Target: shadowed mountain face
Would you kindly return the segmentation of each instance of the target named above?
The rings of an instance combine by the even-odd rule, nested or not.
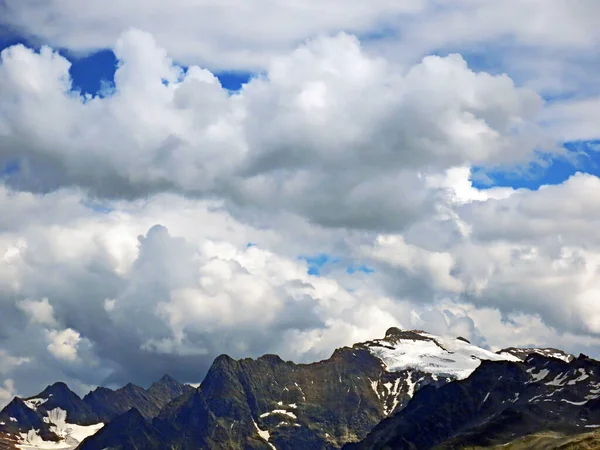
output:
[[[406,408],[381,423],[360,443],[346,446],[347,450],[372,449],[456,449],[476,447],[488,447],[513,441],[518,438],[541,432],[554,432],[560,435],[580,434],[600,426],[600,363],[583,356],[569,362],[533,353],[523,363],[507,362],[485,362],[467,379],[451,383],[439,388],[429,387],[420,390]]]
[[[138,437],[126,435],[135,442],[145,442],[150,448],[209,449],[275,448],[279,450],[340,448],[345,443],[361,440],[382,418],[406,405],[417,390],[426,385],[440,386],[452,380],[468,376],[483,359],[503,360],[505,357],[486,351],[461,340],[439,338],[420,331],[403,331],[392,327],[384,339],[367,342],[336,350],[330,359],[312,364],[299,365],[281,360],[277,355],[266,355],[255,360],[247,359],[236,361],[224,355],[216,359],[199,389],[191,395],[177,400],[163,409],[157,418],[140,428]],[[99,450],[107,448],[129,448],[115,446],[115,435],[123,434],[127,424],[118,427],[119,417],[108,426],[81,445],[82,450]]]
[[[56,440],[82,450],[182,449],[334,449],[352,443],[358,448],[431,448],[439,444],[447,448],[461,448],[465,445],[490,445],[507,442],[539,430],[567,433],[587,431],[586,424],[598,424],[594,403],[600,395],[597,363],[584,357],[573,360],[555,349],[509,349],[496,353],[474,346],[463,338],[451,339],[434,336],[422,331],[391,328],[384,338],[336,350],[330,359],[311,364],[293,364],[273,355],[236,361],[224,354],[215,360],[199,389],[184,386],[166,375],[147,390],[131,384],[115,391],[100,387],[81,399],[59,382],[32,399],[16,399],[0,413],[0,444],[12,449],[22,443],[38,449],[41,441]],[[562,358],[548,358],[548,354]]]
[[[65,383],[59,382],[49,386],[36,396],[25,399],[15,398],[0,413],[0,447],[15,448],[16,444],[25,444],[43,448],[43,441],[55,441],[60,443],[60,449],[73,448],[86,436],[94,433],[105,423],[133,408],[143,412],[145,418],[150,419],[158,414],[163,407],[172,400],[186,393],[194,392],[194,388],[180,383],[165,375],[147,390],[131,384],[115,391],[105,388],[99,388],[87,395],[82,399],[70,390]]]
[[[562,360],[566,362],[570,362],[576,357],[561,350],[553,348],[522,348],[508,347],[510,348],[503,349],[497,352],[498,354],[503,355],[511,355],[516,357],[523,361],[531,354],[539,354],[548,357]]]
[[[118,416],[99,431],[95,436],[95,442],[102,443],[103,449],[110,449],[117,448],[125,450],[161,450],[166,447],[161,447],[162,437],[158,431],[150,425],[137,409],[133,408],[128,411]],[[80,447],[86,448],[86,439]]]

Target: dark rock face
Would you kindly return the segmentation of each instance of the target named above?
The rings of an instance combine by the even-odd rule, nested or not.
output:
[[[99,422],[97,413],[76,394],[70,390],[66,384],[60,381],[48,387],[34,398],[48,399],[37,408],[39,413],[45,415],[47,412],[57,408],[67,411],[69,419],[72,423],[76,423],[82,425],[91,425]]]
[[[168,375],[164,375],[159,381],[153,383],[147,391],[150,396],[153,400],[153,403],[161,409],[174,399],[182,395],[192,393],[195,389],[191,386],[183,384],[174,379]]]
[[[483,362],[468,379],[453,382],[439,388],[425,387],[418,392],[408,406],[393,416],[381,422],[362,442],[346,446],[347,450],[369,449],[457,449],[473,446],[486,446],[502,444],[533,433],[549,430],[569,434],[583,433],[593,426],[600,424],[600,363],[582,356],[570,362],[531,353],[524,362]]]
[[[67,411],[70,422],[82,425],[89,425],[99,422],[98,417],[90,407],[83,402],[81,398],[74,393],[61,381],[48,387],[37,396],[26,399],[14,398],[0,413],[0,433],[9,434],[16,437],[31,430],[38,430],[38,435],[45,440],[57,441],[59,438],[51,429],[52,424],[48,422],[47,418],[50,412],[58,408]]]
[[[501,354],[509,354],[514,356],[518,358],[523,361],[531,354],[539,354],[543,356],[559,359],[569,362],[576,358],[575,356],[567,353],[561,350],[553,348],[520,348],[511,347],[500,350],[496,353]]]
[[[414,369],[388,373],[381,360],[375,357],[368,348],[373,343],[363,343],[336,350],[330,359],[312,364],[296,364],[284,361],[276,355],[266,355],[256,359],[244,359],[237,361],[223,354],[216,359],[199,389],[190,395],[184,395],[163,408],[158,417],[141,427],[139,441],[144,442],[148,435],[160,437],[160,448],[195,449],[222,449],[271,448],[275,446],[278,450],[339,448],[345,443],[361,440],[385,415],[407,404],[416,389],[428,384],[441,385],[449,381]],[[376,344],[393,346],[401,340],[433,340],[416,332],[393,329],[388,331],[385,339]],[[92,437],[81,446],[81,450],[100,450],[107,447],[109,428]],[[135,432],[131,437],[136,443]],[[123,429],[114,424],[117,431]]]
[[[168,405],[151,425],[154,434],[164,436],[160,448],[212,448],[216,449],[271,448],[270,443],[280,450],[295,448],[317,449],[339,447],[340,443],[360,439],[383,417],[381,402],[370,385],[370,378],[378,377],[382,371],[381,364],[365,350],[357,351],[346,349],[337,352],[330,360],[310,365],[298,365],[284,361],[272,354],[256,359],[236,361],[224,355],[216,359],[199,389],[178,405]],[[82,445],[81,450],[103,449],[105,443],[94,436]]]
[[[271,449],[284,450],[307,449],[336,449],[345,446],[350,449],[449,449],[505,443],[538,431],[554,431],[562,433],[584,433],[592,425],[600,424],[600,364],[582,355],[574,360],[554,349],[506,349],[503,354],[496,354],[472,345],[465,339],[443,339],[421,331],[390,328],[384,338],[337,349],[329,359],[311,364],[294,364],[275,355],[265,355],[257,359],[234,360],[226,355],[217,357],[199,389],[193,389],[165,375],[148,389],[129,384],[118,390],[99,388],[80,399],[61,382],[49,387],[36,398],[27,400],[15,399],[0,415],[0,419],[13,417],[10,425],[0,425],[0,446],[4,432],[8,439],[32,428],[44,433],[44,440],[57,438],[48,427],[46,407],[60,408],[82,423],[104,422],[105,426],[78,446],[78,450],[120,450]]]
[[[150,419],[158,415],[160,411],[167,403],[183,394],[194,390],[191,386],[180,383],[167,375],[165,375],[158,381],[152,384],[148,390],[142,388],[131,383],[115,391],[104,387],[100,387],[86,395],[83,400],[97,414],[100,419],[99,421],[105,422],[134,408],[146,419]]]
[[[41,434],[45,439],[52,440],[58,439],[54,433],[51,433],[48,427],[44,423],[41,415],[27,406],[22,399],[15,397],[0,413],[0,428],[5,433],[9,433],[12,435],[17,435],[20,433],[33,428],[42,430]]]
[[[151,418],[157,415],[160,410],[160,406],[154,403],[153,397],[144,389],[131,383],[115,391],[101,386],[84,397],[84,402],[89,405],[98,415],[102,421],[106,421],[135,407],[145,418]]]
[[[20,435],[35,430],[44,441],[58,441],[60,437],[52,431],[54,426],[49,419],[52,412],[59,409],[65,412],[67,423],[87,426],[100,423],[105,423],[133,408],[146,419],[150,419],[158,415],[161,409],[177,397],[193,392],[194,388],[180,383],[165,375],[147,390],[131,384],[115,391],[105,388],[99,388],[87,395],[82,399],[68,388],[65,383],[58,382],[48,387],[38,395],[25,399],[16,398],[0,412],[0,446],[12,449],[16,448]]]
[[[128,411],[118,416],[94,435],[93,438],[96,443],[106,449],[136,450],[140,449],[149,450],[161,450],[165,447],[160,446],[163,437],[148,423],[137,409],[133,408]],[[78,448],[85,448],[90,437],[82,442]]]

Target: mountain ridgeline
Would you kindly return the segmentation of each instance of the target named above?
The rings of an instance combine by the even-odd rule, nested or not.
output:
[[[0,412],[0,449],[22,448],[27,450],[50,448],[91,450],[294,449],[429,449],[492,448],[497,445],[513,442],[514,448],[550,448],[571,439],[589,442],[597,437],[593,431],[600,425],[600,363],[582,355],[577,358],[556,349],[506,349],[496,353],[472,345],[464,338],[443,338],[421,331],[390,328],[384,338],[337,349],[329,359],[310,364],[294,364],[275,355],[237,361],[223,354],[216,359],[198,390],[166,376],[147,389],[130,384],[116,391],[101,387],[80,398],[61,382],[50,386],[37,396],[26,399],[16,398]],[[542,447],[527,447],[527,439]]]

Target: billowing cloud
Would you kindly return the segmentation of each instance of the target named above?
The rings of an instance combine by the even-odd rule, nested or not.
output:
[[[445,47],[472,46],[508,38],[523,47],[546,48],[554,50],[592,49],[600,40],[596,24],[599,12],[598,5],[594,0],[581,0],[575,3],[565,0],[559,0],[549,3],[542,0],[529,1],[509,0],[502,2],[476,2],[465,0],[443,2],[428,0],[390,2],[383,0],[371,1],[368,6],[360,3],[352,4],[338,0],[304,0],[301,8],[292,3],[275,4],[264,1],[248,3],[236,1],[215,5],[200,1],[175,0],[169,3],[154,2],[150,5],[139,0],[131,0],[125,3],[116,0],[90,1],[87,8],[82,9],[76,0],[50,0],[39,4],[31,0],[5,0],[2,5],[1,23],[57,46],[80,52],[111,47],[120,34],[131,26],[142,28],[159,37],[176,59],[188,64],[203,63],[213,67],[257,70],[264,68],[272,56],[288,51],[304,39],[319,34],[330,34],[343,30],[360,35],[380,34],[385,42],[398,43],[407,54],[421,53]],[[537,17],[534,25],[522,20],[523,17]],[[139,15],[141,8],[146,8],[150,13]]]
[[[406,71],[363,52],[357,39],[346,34],[312,40],[289,55],[274,58],[265,75],[254,78],[238,93],[230,96],[211,73],[194,65],[184,73],[146,33],[131,30],[121,37],[114,50],[120,61],[113,95],[85,99],[70,91],[69,62],[46,46],[38,53],[20,45],[3,50],[0,71],[0,135],[4,149],[0,162],[19,166],[6,177],[13,189],[44,193],[68,186],[79,186],[102,198],[136,198],[166,190],[192,196],[221,198],[240,214],[288,212],[326,226],[397,230],[434,208],[437,192],[427,188],[423,173],[436,173],[461,164],[493,165],[528,162],[542,142],[535,120],[543,102],[535,92],[517,87],[508,76],[473,72],[459,55],[427,57]]]
[[[0,373],[7,373],[17,366],[29,362],[31,358],[21,357],[17,357],[10,355],[5,349],[0,349]]]
[[[56,325],[56,321],[54,318],[54,311],[47,298],[44,298],[40,301],[33,301],[29,299],[25,299],[17,303],[17,306],[29,316],[31,322],[43,325],[54,326]]]
[[[113,49],[119,61],[114,88],[92,98],[72,91],[68,59],[45,46],[38,53],[22,45],[3,50],[0,70],[0,163],[4,168],[0,190],[0,362],[5,379],[0,400],[17,392],[30,394],[61,378],[81,392],[98,384],[148,383],[167,371],[184,381],[198,382],[219,352],[242,358],[270,352],[301,362],[327,357],[334,348],[379,336],[390,326],[427,329],[435,333],[461,335],[482,346],[552,345],[599,354],[600,312],[595,301],[599,288],[595,278],[600,260],[598,177],[578,173],[564,183],[535,190],[503,188],[480,190],[470,182],[472,169],[530,163],[538,151],[553,149],[554,137],[537,120],[551,114],[537,93],[514,82],[508,75],[495,75],[470,68],[461,55],[428,56],[406,64],[376,56],[354,37],[345,33],[308,40],[292,51],[278,51],[264,61],[264,70],[235,94],[224,90],[212,72],[195,65],[184,70],[169,58],[177,53],[167,41],[168,53],[150,34],[133,30],[122,34]],[[305,256],[328,254],[321,276],[309,275]],[[3,2],[10,21],[19,21],[19,3]],[[585,46],[586,42],[573,40],[564,45]],[[369,268],[348,272],[348,266]],[[62,39],[72,39],[67,28]]]
[[[0,407],[2,407],[9,403],[17,393],[15,389],[14,381],[11,379],[5,379],[0,386]]]
[[[48,351],[57,358],[68,361],[74,361],[78,358],[77,351],[77,347],[81,338],[79,333],[71,328],[68,328],[60,331],[56,330],[47,330],[46,335],[48,342]]]

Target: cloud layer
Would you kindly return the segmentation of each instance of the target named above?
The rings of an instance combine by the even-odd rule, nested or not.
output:
[[[470,181],[472,167],[525,166],[545,151],[556,151],[556,135],[543,124],[553,113],[535,90],[505,76],[472,69],[459,54],[423,57],[404,65],[370,51],[349,33],[315,38],[294,48],[250,57],[265,69],[235,94],[225,91],[211,71],[193,65],[185,70],[173,62],[151,34],[131,29],[120,36],[113,50],[120,63],[112,88],[93,98],[72,91],[68,59],[46,46],[37,52],[20,44],[2,51],[0,69],[0,164],[3,168],[0,199],[0,405],[16,393],[29,394],[60,378],[81,392],[97,384],[148,383],[167,371],[184,381],[199,382],[214,357],[223,352],[236,357],[275,353],[300,362],[327,357],[335,347],[380,336],[388,326],[418,327],[442,334],[461,335],[482,346],[553,345],[600,356],[600,310],[597,305],[600,234],[599,178],[580,172],[561,184],[536,190],[476,189]],[[416,14],[427,2],[413,6],[381,2],[366,16],[349,8],[347,17],[361,31],[388,14]],[[308,274],[306,257],[323,253],[332,256],[317,276]],[[535,44],[546,35],[516,28],[512,32]],[[4,2],[10,20],[19,25],[20,3]],[[550,44],[585,48],[587,39],[574,39]],[[65,46],[72,38],[67,27],[55,40]],[[173,45],[154,29],[157,38],[173,52]],[[290,28],[291,41],[304,33]],[[368,267],[370,271],[347,271],[347,267]]]
[[[0,68],[0,136],[4,149],[0,163],[19,167],[6,178],[11,188],[43,193],[76,185],[101,198],[137,198],[166,190],[200,198],[220,198],[239,210],[286,211],[322,225],[363,228],[399,229],[434,207],[436,192],[424,190],[424,174],[466,164],[491,165],[523,163],[531,159],[533,150],[544,144],[535,120],[543,102],[535,92],[516,87],[508,76],[472,72],[459,55],[431,56],[405,71],[362,52],[358,40],[346,34],[313,40],[286,56],[273,59],[266,74],[252,80],[237,94],[229,95],[210,72],[193,65],[185,72],[171,61],[148,33],[129,31],[120,38],[114,50],[121,63],[115,75],[115,90],[107,97],[83,98],[70,90],[69,62],[46,46],[38,53],[20,45],[3,50]]]

